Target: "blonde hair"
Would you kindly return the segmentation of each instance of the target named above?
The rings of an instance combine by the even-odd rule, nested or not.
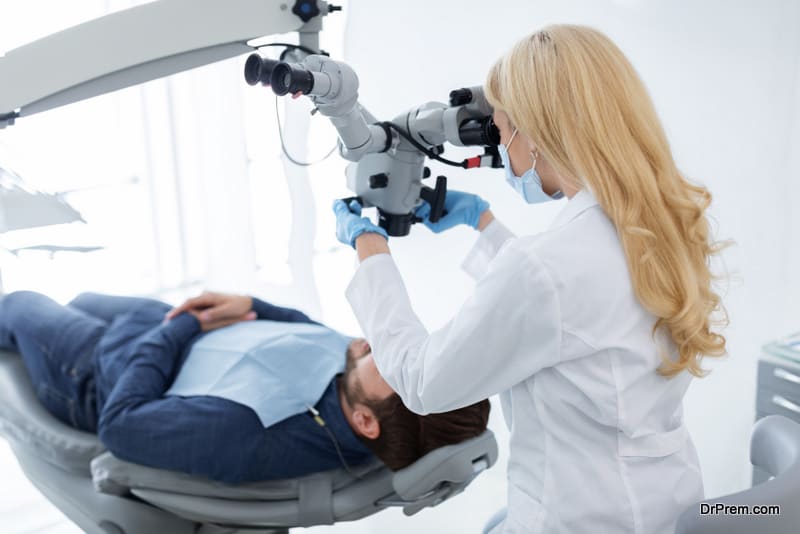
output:
[[[579,188],[588,187],[614,225],[621,240],[636,296],[645,308],[657,317],[652,334],[664,326],[679,350],[677,360],[663,354],[659,373],[670,378],[686,369],[697,377],[706,374],[700,365],[702,357],[725,355],[725,337],[711,331],[714,314],[720,312],[726,325],[725,311],[713,289],[708,259],[725,245],[710,242],[708,221],[704,213],[712,201],[708,189],[686,181],[677,168],[664,132],[648,94],[632,65],[614,43],[599,31],[583,26],[553,25],[524,38],[491,68],[485,85],[486,95],[495,110],[503,110],[517,129],[535,142],[540,152],[559,175]]]

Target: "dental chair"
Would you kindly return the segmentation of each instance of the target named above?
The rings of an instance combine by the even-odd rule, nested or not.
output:
[[[797,534],[800,530],[800,424],[780,415],[769,415],[756,422],[751,439],[751,463],[774,477],[749,489],[736,493],[702,501],[712,506],[718,503],[729,506],[753,506],[779,505],[779,515],[701,514],[701,503],[693,504],[680,515],[676,527],[676,534]]]
[[[316,473],[297,478],[236,485],[229,485],[176,472],[160,470],[124,462],[107,452],[95,435],[76,430],[55,419],[38,401],[21,358],[17,354],[0,351],[0,431],[7,439],[25,474],[44,495],[85,532],[111,534],[168,532],[172,534],[227,534],[236,532],[286,534],[294,527],[305,527],[360,519],[391,506],[401,506],[406,515],[412,515],[429,506],[434,506],[460,493],[481,472],[495,464],[497,457],[497,444],[491,431],[461,443],[436,449],[404,469],[393,472],[378,461],[353,468],[355,476],[342,469]]]

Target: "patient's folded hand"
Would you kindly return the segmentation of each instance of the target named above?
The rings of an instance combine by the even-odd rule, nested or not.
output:
[[[226,326],[242,321],[256,319],[256,313],[252,311],[252,298],[248,296],[226,294],[210,292],[205,292],[199,296],[189,299],[179,306],[174,308],[167,313],[166,317],[167,321],[182,313],[190,313],[197,318],[203,331],[207,331]]]

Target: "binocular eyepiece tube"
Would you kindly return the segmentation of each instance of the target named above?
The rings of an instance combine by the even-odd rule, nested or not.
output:
[[[330,80],[327,75],[314,72],[297,65],[261,57],[259,54],[254,53],[249,56],[245,65],[245,79],[248,84],[253,86],[258,84],[269,85],[277,96],[300,93],[307,95],[318,94],[326,94],[330,89]]]
[[[464,121],[459,127],[458,132],[459,138],[465,147],[474,145],[481,146],[497,146],[500,142],[500,133],[491,116],[487,116],[482,118],[474,118]]]

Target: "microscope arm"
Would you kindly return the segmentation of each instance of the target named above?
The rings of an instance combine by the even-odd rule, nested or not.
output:
[[[159,0],[104,16],[64,30],[15,49],[0,58],[0,128],[13,123],[15,118],[29,115],[252,51],[247,41],[266,36],[297,31],[315,33],[321,28],[321,16],[307,17],[307,24],[292,9],[291,0]],[[327,2],[295,2],[295,8],[304,8],[304,4],[315,4],[320,8],[319,15],[328,14]]]

